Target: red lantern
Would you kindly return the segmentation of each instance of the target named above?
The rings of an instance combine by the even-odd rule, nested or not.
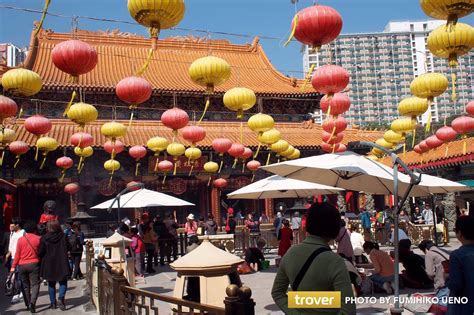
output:
[[[226,138],[217,138],[212,141],[212,146],[214,150],[222,155],[230,149],[232,145],[232,141]]]
[[[51,52],[51,57],[54,65],[62,71],[67,73],[74,77],[81,75],[90,71],[97,65],[98,57],[96,50],[90,45],[79,40],[67,40],[56,45]]]
[[[474,118],[466,116],[462,116],[457,118],[452,121],[451,126],[456,132],[462,134],[466,134],[474,130]]]
[[[113,142],[109,140],[110,141],[105,142],[103,146],[104,150],[108,153],[114,156],[117,154],[121,153],[124,149],[124,145],[120,140],[116,140]]]
[[[339,66],[335,65],[324,65],[316,70],[312,78],[312,85],[315,90],[323,94],[331,95],[343,91],[349,83],[349,73],[343,68]]]
[[[253,161],[249,161],[246,165],[247,169],[248,169],[253,172],[257,171],[261,165],[261,163],[260,162],[256,160],[251,160]]]
[[[168,172],[172,170],[173,170],[174,166],[173,163],[167,160],[163,160],[158,163],[158,169],[163,172]]]
[[[347,127],[347,123],[344,117],[340,116],[336,117],[338,118],[329,118],[323,122],[322,126],[323,130],[329,133],[339,133],[344,131]]]
[[[325,95],[321,98],[320,103],[320,107],[323,112],[329,115],[337,116],[345,112],[349,109],[350,105],[350,99],[346,94],[342,93],[337,93],[332,96]]]
[[[246,148],[245,146],[244,151],[240,156],[241,159],[245,160],[253,156],[253,153],[251,149],[247,147]]]
[[[235,158],[239,158],[245,151],[245,146],[241,144],[237,143],[233,143],[227,152],[233,157]]]
[[[37,136],[40,136],[46,134],[51,130],[52,126],[51,121],[47,118],[41,115],[35,115],[28,118],[24,121],[24,128],[29,132]]]
[[[68,169],[72,167],[73,165],[73,161],[71,158],[64,156],[59,158],[56,161],[56,166],[63,169]]]
[[[333,134],[323,131],[321,135],[321,137],[322,141],[327,143],[328,144],[332,145],[338,143],[340,143],[343,139],[343,133],[340,133],[332,135]]]
[[[117,84],[115,89],[117,97],[121,100],[129,104],[133,107],[145,102],[150,99],[152,92],[152,87],[150,83],[145,79],[141,77],[134,76],[130,76],[123,79]]]
[[[340,145],[341,144],[337,143],[333,145],[329,144],[325,142],[322,142],[320,146],[323,151],[329,153],[336,152]]]
[[[126,187],[130,190],[128,191],[135,191],[141,189],[140,182],[134,181],[130,181],[132,182],[127,183]]]
[[[215,180],[214,179],[213,184],[214,186],[221,189],[227,186],[228,183],[226,179],[220,178],[219,178]]]
[[[204,128],[199,126],[187,126],[183,128],[182,133],[182,137],[186,140],[190,142],[194,145],[194,144],[203,140],[206,136],[206,132]]]
[[[14,141],[10,143],[8,147],[11,153],[16,155],[18,156],[26,153],[27,151],[28,153],[29,148],[28,144],[22,141]]]
[[[80,187],[77,183],[69,183],[64,187],[64,191],[69,194],[71,195],[77,193],[79,191]]]
[[[86,147],[91,146],[93,143],[93,137],[89,133],[83,132],[77,132],[72,135],[70,139],[71,144],[82,149]]]
[[[446,126],[439,128],[436,132],[436,134],[437,138],[444,142],[447,142],[455,140],[457,136],[457,132],[451,127],[447,126]]]
[[[189,117],[187,113],[183,110],[179,108],[175,107],[174,108],[167,110],[162,114],[161,119],[162,123],[167,127],[172,129],[176,132],[177,130],[182,128],[186,126],[187,125],[189,121]]]
[[[429,148],[432,149],[436,148],[440,146],[444,143],[442,140],[438,139],[436,135],[433,135],[429,137],[425,140]]]
[[[297,19],[294,36],[297,40],[304,44],[318,48],[334,40],[340,34],[342,27],[342,18],[338,12],[331,7],[320,5],[314,5],[301,10],[297,14]],[[295,20],[292,21],[292,30],[294,26]]]
[[[0,95],[0,122],[5,119],[16,115],[17,113],[18,107],[15,101],[9,98],[2,95]]]
[[[474,101],[470,101],[466,106],[466,111],[469,115],[474,116]]]
[[[347,146],[345,144],[339,143],[341,144],[338,144],[336,149],[335,150],[336,153],[341,153],[347,151]]]
[[[142,146],[138,145],[134,145],[136,146],[132,146],[129,150],[129,155],[133,158],[137,159],[137,160],[142,158],[146,156],[147,152],[146,148]]]
[[[421,141],[418,145],[422,152],[426,152],[430,150],[430,149],[425,140]]]

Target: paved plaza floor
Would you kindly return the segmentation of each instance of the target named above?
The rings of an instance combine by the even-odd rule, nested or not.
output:
[[[273,302],[270,292],[277,269],[274,265],[275,253],[270,253],[268,256],[271,262],[271,267],[267,270],[251,274],[241,275],[241,279],[244,285],[250,287],[252,291],[252,296],[256,304],[256,314],[283,314]],[[139,288],[167,295],[172,295],[176,277],[176,272],[167,266],[161,267],[157,266],[157,274],[147,276],[143,282],[137,285]],[[82,306],[87,303],[88,297],[83,295],[84,280],[67,282],[69,287],[66,298],[67,308],[66,314],[93,314],[92,312],[86,313]],[[25,311],[24,303],[10,304],[10,298],[5,297],[3,284],[0,289],[0,315],[28,314],[30,313]],[[388,314],[389,304],[373,303],[364,303],[357,306],[358,313],[363,314]],[[37,309],[40,314],[61,314],[60,310],[49,310],[49,299],[47,293],[47,287],[42,285],[40,291],[40,295],[37,304]],[[461,246],[457,240],[452,240],[450,244],[444,247],[445,250],[451,251]],[[165,303],[160,302],[160,314],[171,314],[169,305]],[[430,291],[411,290],[405,289],[401,291],[402,296],[406,296],[411,293],[416,292],[420,292],[429,293]],[[5,268],[1,268],[0,276],[4,280],[6,276]],[[376,298],[384,295],[379,294],[374,294]],[[411,314],[409,311],[403,314]],[[416,253],[421,253],[417,249]]]

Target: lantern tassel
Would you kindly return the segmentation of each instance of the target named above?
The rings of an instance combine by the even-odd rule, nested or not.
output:
[[[251,182],[254,182],[255,176],[254,172],[252,175]]]
[[[20,161],[20,155],[17,155],[16,157],[16,161],[14,165],[14,167],[15,169],[18,165]]]
[[[238,158],[236,158],[235,157],[234,162],[232,166],[232,169],[235,169],[236,166],[238,161]]]
[[[330,137],[331,142],[332,141],[335,134],[336,128],[337,127],[333,127]]]
[[[158,170],[159,158],[159,154],[156,159],[156,160],[155,164],[154,169],[155,174]]]
[[[242,145],[243,141],[243,121],[241,121],[240,126],[240,142]]]
[[[140,162],[137,162],[135,168],[135,176],[139,176],[138,175],[140,164]]]
[[[425,133],[429,133],[431,129],[432,114],[430,109],[429,109],[430,111],[428,116],[427,123],[425,127]]]
[[[416,133],[416,129],[413,129],[412,140],[412,149],[415,145]]]
[[[42,170],[45,164],[47,157],[47,155],[45,154],[41,164],[40,166],[40,170]]]
[[[22,116],[23,112],[23,108],[20,108],[18,115],[17,119],[18,118],[19,120]]]
[[[192,165],[191,163],[191,168],[189,172],[188,176],[191,176],[193,171],[194,166],[194,162]]]
[[[162,181],[162,185],[164,185],[166,181],[167,175],[165,171],[164,176]]]
[[[3,149],[0,159],[0,166],[3,166],[3,163],[5,152]]]
[[[285,47],[288,46],[288,45],[294,36],[298,22],[298,14],[296,14],[293,19],[293,27],[289,37],[286,42],[285,42],[283,46]]]
[[[254,159],[256,159],[259,153],[261,147],[261,143],[259,142],[256,153],[255,152]]]
[[[131,113],[129,120],[128,127],[130,128],[132,126],[132,122],[134,117],[134,110],[132,110]]]
[[[403,155],[405,158],[406,152],[406,143],[404,143],[403,146]]]
[[[160,29],[156,27],[150,27],[149,30],[150,35],[152,42],[152,48],[150,49],[156,50],[158,36],[160,31]]]
[[[456,89],[456,82],[457,78],[455,73],[453,73],[451,74],[452,88],[452,92],[451,99],[452,101],[456,101],[457,100]]]
[[[47,13],[51,0],[45,0],[45,1],[41,18],[36,28],[34,33],[33,38],[36,38],[39,32],[42,27],[43,23]]]
[[[113,172],[112,172],[109,178],[108,186],[106,187],[110,188],[112,183],[113,177]]]
[[[210,105],[210,97],[208,96],[206,96],[206,98],[204,110],[198,122],[198,127],[199,125],[202,121]]]
[[[467,151],[467,140],[466,142],[467,135],[463,135],[463,155],[466,155]]]
[[[245,162],[247,161],[243,160],[242,163],[242,173],[246,172],[245,171]]]
[[[61,175],[59,179],[58,178],[59,183],[63,183],[66,173],[66,170],[63,169],[61,173]]]
[[[212,178],[210,175],[207,183],[207,186],[210,186],[210,183]]]
[[[336,147],[334,143],[332,146],[332,151],[333,155],[335,153],[335,149]]]
[[[311,78],[311,74],[313,73],[315,66],[315,64],[312,64],[306,75],[306,77],[301,88],[301,91],[304,91],[307,85],[307,84]]]
[[[271,151],[270,151],[267,156],[266,165],[269,165],[271,156]]]
[[[175,176],[177,172],[177,161],[175,160],[173,172],[173,176]]]
[[[80,174],[82,171],[85,165],[85,161],[83,161],[78,172]]]
[[[136,71],[136,75],[138,76],[142,76],[149,66],[150,63],[154,53],[154,50],[156,49],[150,48],[148,52],[148,54],[145,63]]]
[[[220,162],[219,171],[218,169],[218,174],[220,174],[223,166],[223,157]]]
[[[34,160],[37,161],[38,159],[39,150],[38,147],[36,147],[35,156]]]
[[[71,95],[70,101],[68,103],[64,112],[63,113],[63,117],[66,117],[69,110],[73,103],[75,99],[77,94],[76,91],[73,91],[73,93]]]
[[[78,172],[80,172],[82,163],[83,163],[84,159],[85,158],[81,157],[80,158],[77,168]]]

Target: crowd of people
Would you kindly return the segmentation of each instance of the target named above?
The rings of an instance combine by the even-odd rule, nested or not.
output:
[[[84,235],[81,231],[80,222],[69,222],[61,226],[55,213],[55,202],[50,200],[44,203],[44,211],[38,223],[31,221],[24,222],[19,218],[13,218],[10,227],[10,231],[4,245],[6,249],[5,258],[5,265],[9,273],[8,279],[11,286],[12,303],[24,302],[27,310],[36,314],[36,305],[42,281],[47,286],[51,309],[66,310],[66,303],[65,299],[69,280],[76,280],[83,277],[80,266],[84,242]]]

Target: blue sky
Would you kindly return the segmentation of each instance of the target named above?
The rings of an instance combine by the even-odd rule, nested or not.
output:
[[[287,47],[283,47],[282,43],[288,34],[291,20],[295,12],[295,7],[290,0],[186,0],[186,15],[178,27],[244,34],[252,37],[239,37],[216,34],[211,34],[211,38],[226,38],[236,43],[250,42],[255,35],[274,37],[281,40],[261,40],[264,50],[277,69],[287,74],[302,77],[302,58],[299,43],[293,42]],[[342,15],[344,24],[343,33],[367,32],[382,31],[389,20],[427,19],[419,5],[419,0],[329,0],[316,2],[334,7]],[[80,15],[103,18],[133,21],[128,13],[126,0],[52,0],[49,11],[69,16]],[[39,20],[41,14],[15,11],[0,8],[0,42],[10,42],[23,47],[28,44],[34,20]],[[78,23],[79,28],[93,30],[119,29],[124,31],[147,35],[146,30],[142,26],[105,22],[97,22],[79,18]],[[48,16],[43,26],[59,32],[71,31],[71,20]],[[0,0],[0,4],[26,8],[42,9],[44,0]],[[164,37],[191,33],[175,30],[164,30],[160,37]],[[314,0],[299,0],[297,10],[312,4]],[[206,36],[202,33],[191,32],[194,36]]]

